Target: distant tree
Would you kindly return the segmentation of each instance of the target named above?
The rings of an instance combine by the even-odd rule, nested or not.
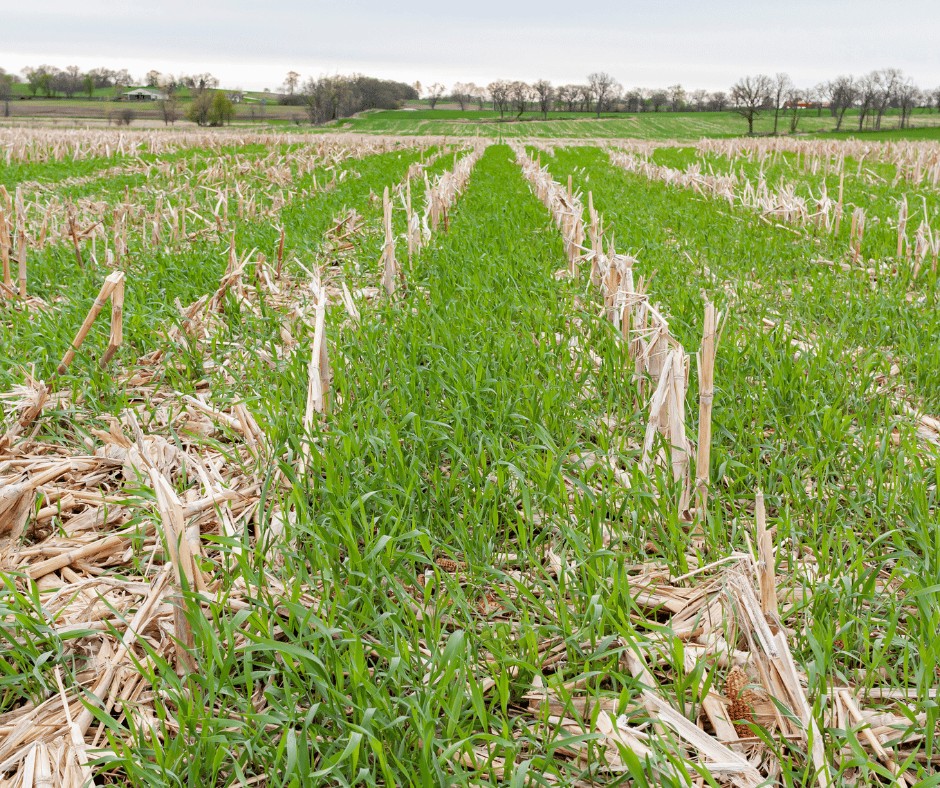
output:
[[[487,96],[486,89],[471,82],[469,86],[471,90],[471,96],[476,101],[478,111],[483,111]]]
[[[112,80],[114,86],[126,88],[132,85],[134,81],[133,78],[125,68],[113,74]]]
[[[93,69],[86,73],[92,78],[96,89],[111,87],[113,84],[113,80],[114,72],[106,68],[101,67]]]
[[[579,87],[575,85],[567,84],[558,87],[556,91],[556,106],[560,109],[570,112],[574,112],[574,107],[578,100],[580,91]]]
[[[904,80],[903,73],[900,69],[888,68],[873,72],[873,77],[876,88],[875,95],[875,131],[880,130],[883,116],[892,103],[897,101],[897,93]]]
[[[37,69],[28,66],[23,68],[21,72],[26,80],[28,90],[31,96],[36,96],[39,90],[39,73]]]
[[[359,75],[348,76],[334,76],[309,79],[303,84],[300,95],[311,123],[317,125],[346,117],[367,109],[392,109],[400,106],[403,101],[417,99],[419,95],[413,85]]]
[[[33,96],[40,94],[47,97],[53,96],[55,92],[55,76],[59,70],[50,65],[41,65],[37,67],[26,67],[21,71],[26,79],[29,92]]]
[[[419,99],[424,88],[423,87],[421,81],[415,81],[412,85],[412,87],[417,94]]]
[[[940,87],[938,87],[929,93],[930,101],[935,109],[940,113]]]
[[[130,126],[136,117],[135,111],[130,107],[124,107],[111,113],[109,118],[117,125]]]
[[[773,134],[777,136],[778,130],[779,117],[789,92],[793,88],[793,84],[788,74],[779,71],[775,76],[772,82],[771,99],[773,103],[774,115],[774,121]]]
[[[200,126],[205,126],[209,125],[210,113],[212,109],[213,96],[210,91],[204,90],[196,93],[186,110],[186,118]]]
[[[160,100],[159,106],[165,125],[173,125],[180,117],[180,108],[176,93],[175,83],[164,84],[165,98]]]
[[[854,106],[859,96],[859,88],[854,78],[850,75],[842,75],[821,85],[822,93],[829,105],[830,111],[836,122],[835,130],[840,132],[847,110]]]
[[[71,65],[62,70],[57,72],[53,78],[55,90],[64,94],[67,98],[71,98],[82,89],[82,77],[80,68],[75,65]]]
[[[498,80],[491,83],[486,87],[493,105],[494,111],[499,111],[501,119],[505,111],[508,107],[509,97],[509,83],[503,80]]]
[[[731,87],[732,110],[747,120],[749,134],[753,134],[754,121],[769,102],[773,85],[771,79],[765,75],[745,76]]]
[[[590,112],[593,105],[593,93],[590,85],[587,84],[577,85],[578,97],[578,110],[581,112]]]
[[[12,75],[5,73],[0,68],[0,101],[3,105],[3,113],[4,117],[10,117],[10,106],[9,102],[12,97],[14,83]]]
[[[686,99],[686,92],[680,84],[676,84],[667,88],[671,111],[676,112],[681,111],[684,107]]]
[[[878,103],[879,87],[875,72],[872,72],[859,78],[857,82],[858,130],[862,131],[866,120],[873,114]]]
[[[151,69],[145,76],[145,84],[147,87],[156,88],[159,86],[161,78],[161,72],[155,69]]]
[[[224,91],[218,90],[213,93],[209,114],[209,124],[212,126],[221,126],[230,123],[235,114],[235,108],[233,103]]]
[[[517,113],[517,117],[521,117],[527,109],[529,103],[533,97],[533,91],[531,86],[524,82],[519,80],[511,82],[509,91],[510,99]]]
[[[789,132],[792,134],[797,131],[799,122],[804,107],[800,105],[806,104],[807,92],[792,86],[788,91],[785,98],[784,105],[788,111],[789,117]]]
[[[814,86],[806,90],[805,100],[809,103],[811,108],[816,110],[817,117],[821,117],[822,113],[823,105],[825,101],[825,83],[819,83]]]
[[[202,73],[184,77],[182,77],[183,84],[192,90],[198,92],[215,89],[219,84],[219,80],[210,73]]]
[[[605,72],[594,72],[588,76],[588,82],[591,94],[594,100],[596,116],[599,118],[601,113],[620,88],[619,83],[609,74]]]
[[[554,95],[554,88],[548,80],[541,79],[532,84],[532,88],[536,96],[543,119],[547,119],[547,115],[552,106]]]
[[[289,96],[293,96],[297,89],[301,75],[297,71],[291,70],[287,72],[284,83],[285,91]]]
[[[669,99],[667,91],[659,89],[661,90],[654,90],[650,93],[649,100],[654,112],[659,112],[661,108],[667,105]]]
[[[94,78],[90,73],[86,73],[82,78],[82,90],[89,99],[93,97],[95,89],[95,82]]]
[[[470,86],[460,82],[458,82],[453,85],[451,96],[452,100],[457,103],[461,111],[465,111],[472,98]]]
[[[724,111],[728,105],[728,95],[723,91],[716,91],[711,96],[709,105],[713,111],[720,112]]]
[[[702,89],[698,89],[693,91],[689,94],[689,98],[696,111],[701,112],[705,110],[707,106],[709,97],[708,91]]]
[[[435,109],[436,105],[445,94],[446,90],[445,85],[436,82],[428,87],[427,92],[429,105],[432,110]]]
[[[311,124],[319,125],[334,119],[338,117],[340,97],[337,81],[330,77],[322,77],[318,79],[309,78],[304,84],[302,91],[307,112]]]
[[[644,92],[642,88],[632,88],[624,94],[624,105],[627,112],[636,113],[643,110],[644,96]]]
[[[56,92],[56,87],[55,74],[48,71],[41,71],[39,79],[40,89],[43,95],[48,98],[54,96]]]
[[[909,79],[901,82],[896,88],[896,99],[898,107],[900,111],[899,124],[901,130],[910,126],[910,118],[913,110],[924,98],[920,90]]]

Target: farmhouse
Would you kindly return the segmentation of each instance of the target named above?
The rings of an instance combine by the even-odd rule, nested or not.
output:
[[[131,101],[153,101],[164,100],[167,98],[166,94],[158,91],[145,88],[138,88],[124,92],[124,100]]]

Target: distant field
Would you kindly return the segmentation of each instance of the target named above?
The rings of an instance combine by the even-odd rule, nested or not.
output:
[[[550,113],[548,120],[541,120],[541,113],[527,113],[518,118],[507,113],[501,121],[498,113],[491,111],[428,110],[421,109],[370,112],[337,123],[333,128],[365,133],[386,134],[452,135],[491,137],[675,139],[680,140],[708,137],[730,137],[744,135],[747,130],[746,122],[734,112],[606,114],[597,119],[593,113]],[[897,132],[897,116],[886,116],[880,138],[896,138],[900,135],[921,138],[940,138],[940,113],[919,112],[914,117],[915,129]],[[832,133],[834,119],[826,112],[809,111],[800,116],[799,133]],[[765,113],[755,124],[755,133],[770,134],[773,130],[773,116]],[[856,116],[847,116],[840,136],[851,136],[857,124]],[[779,126],[780,134],[788,131],[789,119],[782,117]]]
[[[414,109],[370,111],[320,127],[317,131],[345,131],[370,134],[479,137],[492,138],[696,140],[702,138],[738,137],[748,133],[745,120],[733,112],[685,112],[603,113],[600,118],[586,112],[551,112],[545,121],[539,112],[501,114],[492,110],[461,110],[448,107],[434,109],[422,107]],[[104,125],[115,122],[121,111],[130,108],[134,114],[132,126],[163,126],[162,112],[157,102],[130,102],[109,100],[114,91],[97,91],[96,97],[14,99],[9,104],[9,116],[5,117],[0,105],[0,124]],[[235,105],[235,125],[308,126],[307,115],[304,106],[284,106],[271,98],[263,105],[260,100],[263,94],[247,94],[247,100]],[[920,109],[913,117],[913,129],[897,130],[898,117],[891,113],[885,117],[880,132],[866,130],[860,133],[867,139],[940,139],[940,114]],[[800,116],[797,132],[801,135],[824,135],[839,138],[858,136],[856,114],[846,115],[842,133],[833,132],[835,121],[829,113],[810,110]],[[762,135],[773,134],[773,116],[765,114],[755,122],[755,134]],[[178,93],[180,116],[184,115],[189,103],[188,90]],[[789,133],[789,117],[781,116],[777,130],[782,135]],[[192,126],[188,121],[178,120],[178,126]]]

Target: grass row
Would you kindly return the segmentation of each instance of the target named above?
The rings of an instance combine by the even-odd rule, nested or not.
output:
[[[248,614],[234,616],[223,607],[196,635],[200,672],[179,680],[170,665],[154,665],[159,719],[175,720],[160,739],[137,733],[127,745],[114,736],[111,766],[135,782],[222,783],[265,775],[275,784],[488,784],[496,781],[460,765],[460,754],[479,744],[520,763],[518,774],[547,772],[569,780],[582,772],[554,755],[554,747],[520,721],[519,705],[539,667],[539,645],[553,635],[572,645],[572,676],[589,666],[616,666],[616,653],[605,653],[603,642],[629,614],[626,593],[611,600],[601,621],[594,615],[596,594],[608,594],[606,565],[623,561],[603,549],[601,524],[618,513],[604,492],[571,496],[560,472],[573,448],[595,444],[596,421],[608,411],[633,416],[632,395],[625,385],[623,349],[606,326],[584,313],[586,339],[604,359],[603,373],[572,368],[566,345],[547,340],[578,316],[574,287],[551,276],[564,260],[561,243],[504,147],[493,147],[482,158],[444,236],[432,242],[409,271],[410,292],[403,300],[364,307],[361,324],[340,326],[338,311],[329,320],[338,406],[314,436],[317,448],[306,477],[281,467],[295,481],[288,502],[297,514],[279,551],[283,567],[259,552],[243,554],[237,567],[256,600]],[[298,452],[305,437],[297,433],[306,389],[306,352],[288,355],[277,369],[245,374],[275,445]],[[544,550],[560,528],[577,567],[575,588],[558,590],[543,565]],[[316,605],[273,602],[265,578],[273,575],[292,588],[321,588]],[[498,556],[512,551],[546,597],[517,583],[519,597],[501,588],[511,582]],[[497,593],[505,620],[488,620],[479,603],[489,588]],[[435,567],[440,556],[467,561],[466,582]],[[485,694],[480,681],[489,674],[498,677],[497,688]],[[591,654],[578,653],[579,643],[593,637],[598,644]],[[589,383],[595,395],[581,397]]]
[[[219,238],[214,232],[175,244],[167,240],[156,248],[140,234],[139,230],[128,234],[128,252],[124,269],[127,276],[124,313],[124,346],[113,363],[119,364],[134,359],[155,348],[180,317],[174,301],[186,305],[217,288],[228,261],[229,237]],[[3,318],[4,341],[0,350],[0,380],[5,388],[18,381],[24,364],[35,364],[36,375],[47,378],[70,342],[109,270],[102,260],[94,265],[85,246],[85,268],[78,269],[70,243],[48,244],[43,251],[31,250],[28,266],[29,291],[47,301],[48,309],[23,311],[8,303]],[[343,163],[350,176],[325,193],[313,192],[313,178],[325,185],[333,174],[320,168],[294,182],[302,207],[290,203],[279,214],[285,233],[285,255],[309,261],[316,254],[322,234],[345,206],[400,180],[409,166],[422,155],[416,150],[390,152]],[[238,220],[231,205],[229,219],[235,235],[236,250],[241,256],[256,248],[274,260],[280,233],[274,223],[254,219]],[[98,371],[95,361],[108,341],[106,315],[97,322],[77,358],[71,381],[89,380],[96,386],[113,386],[111,375]],[[132,175],[109,180],[105,192],[96,184],[94,196],[121,202],[140,176]],[[151,202],[164,183],[159,179],[147,182]],[[210,193],[201,209],[208,214],[214,206],[214,195]],[[133,204],[144,205],[139,187]],[[190,219],[191,230],[201,227]]]
[[[848,157],[846,162],[843,194],[844,214],[839,236],[842,255],[847,251],[851,224],[851,212],[858,206],[866,213],[865,239],[862,249],[863,257],[878,260],[896,257],[898,220],[901,200],[906,198],[908,205],[907,238],[913,247],[917,229],[924,218],[936,232],[940,230],[940,195],[935,188],[926,184],[916,185],[902,178],[896,184],[897,168],[892,163],[879,161],[873,156],[860,162]],[[797,195],[806,198],[812,210],[812,199],[820,197],[824,184],[830,200],[838,200],[840,175],[834,172],[827,174],[824,164],[817,173],[807,172],[803,166],[797,167],[797,154],[781,153],[762,162],[741,158],[730,161],[726,157],[712,154],[700,155],[692,148],[660,148],[653,152],[652,158],[656,163],[683,170],[694,163],[701,164],[703,172],[734,173],[756,185],[761,175],[773,191],[789,186],[794,187]]]
[[[555,179],[562,180],[570,173],[593,197],[615,232],[619,246],[638,255],[640,272],[653,277],[651,290],[673,318],[673,330],[687,348],[697,347],[701,329],[703,293],[730,312],[717,357],[713,478],[717,497],[709,532],[712,548],[721,552],[738,542],[738,528],[748,523],[755,489],[762,487],[771,503],[780,555],[813,555],[820,577],[810,582],[807,606],[792,613],[800,625],[797,640],[800,659],[808,668],[814,694],[844,680],[917,687],[922,704],[933,686],[940,653],[931,634],[940,624],[936,581],[940,567],[940,543],[936,540],[938,456],[916,442],[911,425],[880,387],[891,378],[890,364],[898,363],[902,380],[934,411],[938,407],[937,348],[940,336],[934,295],[927,304],[908,303],[903,283],[886,282],[872,289],[863,280],[808,263],[819,251],[813,238],[799,238],[690,194],[612,168],[600,150],[567,148],[548,161]],[[809,340],[815,349],[800,352],[790,343],[793,336]],[[889,595],[876,580],[897,582],[900,590]],[[778,324],[771,332],[761,327],[764,317]],[[927,730],[937,721],[930,715]]]

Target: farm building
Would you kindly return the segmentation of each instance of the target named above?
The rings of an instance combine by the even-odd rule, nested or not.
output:
[[[139,88],[127,91],[123,95],[125,100],[130,101],[153,101],[164,100],[168,97],[163,93],[158,91],[145,88]]]

